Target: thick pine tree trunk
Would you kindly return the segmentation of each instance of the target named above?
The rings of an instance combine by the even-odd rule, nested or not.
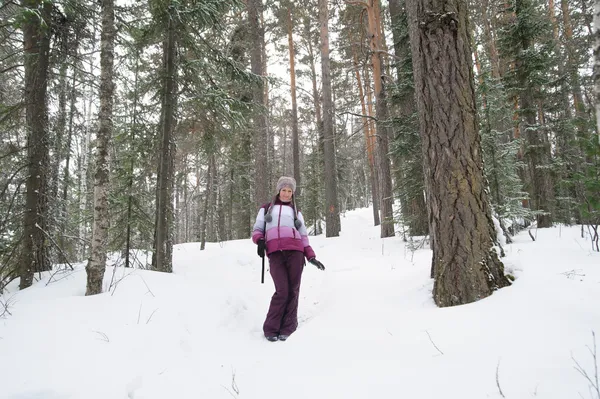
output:
[[[104,274],[106,265],[109,221],[108,206],[109,180],[110,168],[109,146],[111,141],[113,126],[112,118],[113,112],[113,95],[114,91],[113,74],[115,33],[114,18],[114,0],[102,0],[102,25],[100,62],[101,66],[100,83],[100,93],[99,128],[97,136],[96,161],[94,192],[94,212],[91,247],[91,256],[86,267],[87,277],[87,284],[86,295],[93,295],[101,293]]]
[[[22,7],[37,11],[26,14],[26,19],[23,23],[23,41],[25,73],[25,88],[24,101],[26,105],[27,152],[28,166],[28,175],[26,181],[26,190],[22,254],[20,261],[20,288],[24,289],[32,285],[34,273],[51,270],[47,237],[49,212],[48,196],[49,192],[48,182],[49,160],[49,143],[47,97],[47,81],[49,62],[51,11],[52,3],[38,0],[22,0]]]
[[[467,16],[467,3],[462,0],[417,0],[407,2],[416,92],[425,167],[427,198],[433,244],[433,257],[432,264],[435,280],[433,294],[436,304],[441,307],[457,305],[473,302],[488,296],[496,289],[511,284],[504,274],[504,268],[493,247],[494,229],[488,199],[485,191],[480,140],[477,129],[474,85],[471,67],[471,53]]]
[[[325,183],[326,205],[326,237],[335,237],[339,236],[340,228],[340,221],[337,191],[336,157],[334,141],[333,122],[334,111],[333,106],[330,69],[329,47],[328,8],[327,0],[319,0],[319,14],[321,46],[322,83],[323,93],[323,121],[324,143]]]
[[[253,102],[255,107],[254,116],[254,136],[255,182],[255,203],[257,208],[269,200],[269,178],[267,158],[267,150],[268,140],[266,114],[264,99],[264,85],[262,79],[253,89]],[[264,31],[259,22],[263,11],[262,0],[248,0],[247,4],[249,23],[249,30],[251,46],[251,69],[252,73],[262,78],[264,76],[262,56],[262,50],[264,43]]]
[[[173,235],[173,192],[174,176],[173,165],[175,154],[173,133],[175,129],[176,89],[176,42],[174,20],[173,16],[169,15],[166,37],[163,43],[163,70],[161,120],[160,148],[157,183],[156,219],[154,241],[154,250],[152,262],[152,270],[171,273],[173,269],[172,260]],[[169,8],[169,13],[173,12]]]

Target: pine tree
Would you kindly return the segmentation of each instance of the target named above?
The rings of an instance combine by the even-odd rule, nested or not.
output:
[[[469,303],[491,295],[494,290],[511,284],[504,274],[503,266],[493,247],[495,234],[482,171],[481,145],[476,122],[475,96],[471,60],[471,45],[466,2],[461,0],[446,1],[432,0],[419,0],[407,3],[419,119],[425,166],[427,201],[429,209],[433,254],[432,267],[435,280],[433,294],[436,304],[441,307]]]
[[[28,174],[26,182],[26,193],[23,235],[23,245],[20,262],[20,288],[24,289],[32,284],[34,273],[50,270],[48,230],[49,210],[49,145],[47,91],[51,30],[52,24],[51,15],[52,3],[35,0],[23,0],[24,16],[22,23],[25,73],[24,79],[25,91],[28,167]]]

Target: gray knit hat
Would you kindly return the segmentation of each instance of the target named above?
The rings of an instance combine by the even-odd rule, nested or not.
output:
[[[295,192],[296,188],[296,182],[294,178],[293,177],[282,176],[278,180],[276,188],[278,193],[280,192],[282,188],[287,187],[288,187],[293,191],[291,192]]]

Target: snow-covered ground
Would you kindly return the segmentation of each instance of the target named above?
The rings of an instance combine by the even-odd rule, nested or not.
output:
[[[372,227],[370,208],[346,213],[342,220],[342,233],[339,238],[311,237],[311,244],[327,269],[322,273],[309,263],[304,270],[299,309],[299,329],[285,342],[270,343],[263,338],[262,325],[274,287],[267,271],[264,284],[260,284],[261,262],[250,239],[211,244],[202,252],[196,242],[174,247],[174,274],[165,274],[141,270],[107,269],[104,294],[85,298],[86,273],[83,264],[68,272],[45,275],[32,287],[19,293],[14,282],[1,299],[11,313],[0,319],[0,397],[15,399],[137,399],[232,398],[249,399],[416,398],[475,399],[494,398],[597,399],[597,392],[577,369],[577,364],[594,379],[594,331],[600,352],[600,253],[592,252],[589,237],[581,238],[580,226],[537,230],[535,243],[523,232],[506,248],[505,267],[517,277],[514,284],[477,303],[451,308],[437,309],[431,297],[433,282],[429,277],[431,253],[427,248],[411,252],[400,238],[379,239],[379,227]]]

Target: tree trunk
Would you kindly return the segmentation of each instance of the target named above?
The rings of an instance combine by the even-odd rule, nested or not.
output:
[[[86,295],[94,295],[102,292],[102,286],[106,265],[109,221],[108,206],[108,200],[110,165],[109,148],[111,140],[113,127],[113,101],[114,85],[113,80],[114,44],[116,32],[114,24],[114,0],[103,0],[101,4],[102,8],[102,25],[100,62],[101,66],[99,95],[100,99],[99,126],[97,137],[95,182],[94,187],[94,213],[91,246],[91,256],[86,267],[87,277],[87,284]]]
[[[371,187],[371,194],[373,206],[373,215],[374,227],[380,224],[379,214],[378,187],[375,171],[375,166],[374,149],[372,145],[372,138],[374,134],[371,129],[371,115],[367,114],[367,106],[366,106],[362,80],[361,78],[357,52],[355,46],[352,46],[353,56],[353,62],[361,104],[363,127],[365,134],[365,147],[367,151],[367,159],[369,167]]]
[[[290,61],[290,81],[291,91],[292,113],[292,141],[293,163],[293,174],[297,184],[296,195],[301,196],[301,187],[300,158],[298,122],[298,117],[296,95],[295,53],[295,49],[293,39],[293,23],[291,13],[291,7],[288,11],[288,45]]]
[[[28,175],[26,181],[26,190],[22,254],[20,261],[20,288],[24,289],[32,285],[34,273],[51,270],[48,241],[46,236],[49,216],[48,203],[49,139],[48,126],[47,89],[51,24],[51,3],[38,0],[23,0],[22,4],[24,8],[32,10],[23,22],[23,41],[25,72],[25,95],[27,143]]]
[[[365,81],[364,86],[367,92],[367,104],[369,119],[369,129],[371,133],[369,139],[368,145],[370,146],[373,156],[373,176],[374,174],[373,183],[373,190],[377,203],[377,216],[375,219],[375,226],[380,226],[380,212],[381,200],[379,184],[379,169],[377,153],[378,152],[376,140],[377,132],[377,128],[375,122],[376,118],[374,109],[373,108],[373,91],[369,76],[369,68],[365,67],[364,72]]]
[[[218,238],[218,226],[217,201],[218,179],[218,169],[216,165],[215,156],[214,157],[215,151],[210,155],[209,161],[212,165],[212,170],[211,181],[212,179],[211,187],[209,203],[209,217],[208,219],[209,223],[207,233],[207,240],[210,242],[217,242]]]
[[[553,210],[552,201],[554,189],[549,169],[550,155],[549,145],[546,133],[540,129],[536,128],[537,124],[535,104],[533,98],[534,84],[531,80],[530,72],[531,68],[526,65],[526,57],[520,55],[515,62],[516,75],[521,89],[519,97],[519,107],[521,115],[520,129],[525,135],[525,147],[524,157],[528,167],[530,184],[529,191],[533,209],[543,213],[537,214],[537,224],[539,228],[551,227],[553,222],[552,215]],[[529,17],[522,14],[528,12],[524,0],[517,0],[515,9],[516,19]],[[523,35],[520,44],[522,53],[526,53],[530,50],[531,44],[529,38]]]
[[[65,165],[63,171],[63,184],[60,204],[59,221],[59,230],[60,234],[58,240],[58,245],[69,255],[73,257],[77,254],[75,250],[77,244],[73,245],[73,240],[66,237],[67,221],[69,218],[67,202],[68,198],[68,193],[71,182],[70,168],[71,156],[71,149],[74,126],[74,119],[76,111],[76,71],[74,70],[71,77],[69,100],[69,119],[66,146],[65,147]]]
[[[128,171],[129,175],[127,185],[128,192],[127,207],[126,222],[127,226],[126,231],[125,266],[127,269],[131,264],[130,259],[131,255],[132,233],[131,231],[132,219],[133,198],[134,194],[133,191],[134,169],[135,165],[134,162],[134,158],[132,155],[130,162]],[[132,106],[133,110],[131,125],[131,143],[135,143],[135,134],[137,127],[138,89],[139,79],[139,70],[140,64],[139,52],[136,48],[135,55],[134,84],[133,102]]]
[[[212,188],[213,179],[212,177],[214,172],[213,169],[213,155],[211,154],[210,156],[206,179],[206,187],[204,201],[204,205],[202,211],[202,221],[200,227],[200,244],[201,242],[200,250],[204,250],[206,241],[208,226],[209,209],[211,200],[212,192],[213,186]]]
[[[83,243],[80,247],[80,258],[84,258],[88,257],[88,248],[86,240],[89,234],[89,224],[85,216],[88,210],[91,205],[89,199],[89,188],[92,184],[88,171],[91,156],[89,148],[92,134],[92,109],[96,91],[94,82],[86,82],[84,97],[88,100],[83,102],[84,106],[83,114],[85,115],[83,138],[81,144],[80,156],[78,160],[78,186],[77,191],[79,207],[76,219],[85,222],[79,223],[78,239]],[[92,34],[91,47],[87,60],[89,67],[89,71],[82,72],[80,70],[77,77],[83,81],[87,72],[91,76],[96,76],[96,64],[95,60],[96,54],[97,24],[92,24]],[[96,2],[91,5],[93,11],[96,12]]]
[[[335,237],[339,236],[340,228],[340,220],[337,190],[336,155],[335,151],[333,125],[333,107],[330,68],[329,48],[328,7],[327,0],[319,0],[319,14],[321,46],[322,83],[323,91],[323,121],[324,143],[325,183],[326,205],[326,237]]]
[[[160,151],[157,178],[156,215],[154,246],[154,252],[152,262],[152,270],[171,273],[173,271],[172,258],[173,234],[173,186],[174,180],[173,165],[175,154],[173,133],[176,125],[175,115],[176,103],[176,45],[174,18],[170,15],[173,11],[169,8],[169,16],[166,37],[163,43],[163,71],[161,117]]]
[[[67,83],[68,73],[68,64],[66,59],[62,59],[59,69],[58,98],[58,113],[56,123],[54,127],[54,158],[51,160],[52,164],[51,187],[49,197],[51,202],[52,212],[52,235],[57,237],[57,243],[62,235],[60,215],[62,207],[59,195],[60,175],[60,167],[65,151],[65,149],[63,141],[66,133],[67,111],[67,97],[69,86]],[[67,48],[67,39],[63,38],[61,44],[61,52],[66,58]],[[64,258],[64,248],[58,253],[58,263],[64,263],[68,260]]]
[[[392,184],[389,155],[389,121],[386,91],[382,73],[383,64],[382,59],[381,18],[379,0],[369,0],[369,4],[367,7],[371,55],[376,102],[377,126],[377,149],[381,220],[381,238],[394,236],[393,203]]]
[[[500,66],[499,56],[495,38],[493,34],[494,30],[492,26],[494,13],[490,9],[490,0],[483,0],[480,4],[482,17],[484,45],[488,54],[491,67],[491,74],[494,79],[500,79],[502,72]]]
[[[398,182],[402,183],[405,189],[401,189],[401,209],[403,220],[408,221],[410,236],[424,236],[429,234],[427,208],[423,193],[424,179],[422,167],[423,163],[421,151],[410,151],[410,149],[422,147],[418,136],[408,135],[402,140],[410,146],[405,153],[399,157],[397,170]],[[389,6],[395,54],[397,58],[396,62],[397,84],[404,88],[395,95],[404,132],[418,130],[413,118],[416,113],[416,108],[412,74],[410,44],[407,35],[403,33],[407,27],[405,0],[389,0]],[[409,181],[415,182],[409,186]]]
[[[407,2],[415,83],[424,161],[428,209],[430,220],[433,253],[432,266],[435,278],[433,296],[437,305],[443,307],[469,303],[491,295],[494,290],[511,284],[504,274],[504,268],[493,247],[495,232],[488,200],[484,185],[482,154],[476,119],[475,95],[466,2],[462,0],[416,0]]]
[[[578,69],[579,69],[576,52],[573,41],[573,31],[568,2],[567,0],[561,0],[561,8],[562,12],[565,38],[564,43],[567,55],[567,65],[576,114],[577,117],[582,119],[586,118],[585,113],[585,106],[582,94]],[[579,130],[585,129],[580,120],[577,124]],[[583,131],[580,135],[584,135]]]
[[[262,0],[248,0],[247,3],[249,23],[249,32],[251,39],[251,71],[261,79],[253,89],[253,101],[255,108],[254,115],[254,136],[255,176],[255,203],[258,207],[265,203],[269,200],[269,178],[267,158],[267,151],[268,139],[264,99],[263,69],[262,50],[264,43],[264,31],[259,22],[263,11]]]
[[[318,131],[320,136],[322,136],[323,122],[321,106],[321,102],[319,98],[319,95],[317,83],[317,76],[315,62],[315,53],[312,45],[312,41],[310,35],[310,24],[308,20],[305,23],[305,38],[307,45],[309,62],[310,66],[311,75],[312,91],[313,102],[315,109],[316,127]],[[320,138],[320,145],[323,142],[322,137]]]
[[[600,0],[594,0],[593,17],[593,41],[594,63],[593,68],[594,72],[593,74],[594,90],[596,125],[596,133],[600,142]]]

